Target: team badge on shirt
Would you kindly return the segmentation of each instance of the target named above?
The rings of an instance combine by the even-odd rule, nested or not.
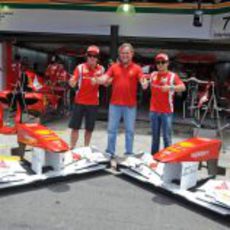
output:
[[[130,77],[132,77],[134,73],[133,72],[131,69],[129,72]]]
[[[83,74],[88,74],[89,72],[90,71],[86,68],[83,69]]]
[[[161,84],[164,85],[168,84],[167,83],[167,78],[162,78],[161,80]]]

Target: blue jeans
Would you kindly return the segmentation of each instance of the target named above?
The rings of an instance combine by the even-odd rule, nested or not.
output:
[[[123,118],[125,130],[125,144],[126,154],[132,154],[133,152],[133,147],[134,131],[136,116],[136,107],[120,106],[110,104],[109,111],[108,133],[108,142],[106,152],[112,155],[116,154],[115,153],[116,147],[115,149],[118,129],[122,116]]]
[[[172,113],[164,113],[150,112],[150,117],[152,133],[152,139],[151,154],[155,154],[156,153],[159,151],[160,141],[160,137],[161,129],[162,127],[163,135],[164,147],[167,147],[171,145],[172,143],[171,133],[172,131]]]

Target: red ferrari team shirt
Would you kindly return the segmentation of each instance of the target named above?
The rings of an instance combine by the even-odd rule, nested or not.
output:
[[[114,105],[129,106],[131,107],[136,106],[137,102],[135,101],[137,101],[136,96],[137,98],[137,88],[139,80],[142,76],[142,71],[140,66],[134,63],[132,63],[126,67],[123,64],[119,63],[114,63],[108,70],[106,74],[110,77],[112,78],[112,94],[111,98],[110,103]]]
[[[173,113],[173,105],[174,93],[173,91],[163,92],[162,90],[162,86],[168,85],[169,86],[174,86],[183,84],[182,80],[180,79],[178,75],[172,72],[168,71],[168,72],[161,73],[157,72],[153,72],[150,77],[151,87],[151,96],[150,107],[150,111],[154,112],[165,113]]]
[[[97,65],[95,69],[90,68],[87,63],[83,63],[83,64],[78,65],[75,69],[73,74],[78,83],[78,89],[75,95],[75,103],[79,104],[90,105],[98,105],[99,103],[99,85],[92,85],[91,78],[93,77],[97,77],[101,76],[104,72],[104,67],[100,65]]]

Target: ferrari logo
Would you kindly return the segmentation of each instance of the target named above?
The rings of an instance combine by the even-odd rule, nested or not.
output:
[[[132,78],[133,74],[133,71],[131,70],[130,69],[129,74]]]
[[[88,74],[89,72],[89,70],[88,69],[84,69],[83,72],[83,74]]]

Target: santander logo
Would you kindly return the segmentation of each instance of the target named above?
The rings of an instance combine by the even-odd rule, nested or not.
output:
[[[191,154],[191,158],[197,158],[205,156],[209,154],[211,152],[207,151],[198,151],[200,152],[196,152]]]

